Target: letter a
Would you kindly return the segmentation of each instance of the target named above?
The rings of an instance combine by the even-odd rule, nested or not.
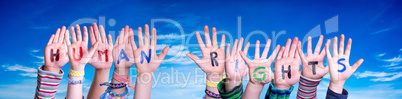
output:
[[[125,59],[127,60],[125,61],[130,61],[126,54],[124,50],[122,49],[120,52],[117,62],[118,65],[120,62],[120,60]]]

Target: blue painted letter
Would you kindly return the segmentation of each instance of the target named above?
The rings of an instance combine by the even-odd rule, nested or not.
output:
[[[343,72],[347,69],[346,68],[345,64],[341,63],[341,61],[346,61],[344,60],[346,59],[342,58],[338,60],[338,64],[339,64],[343,66],[343,69],[342,70],[338,70],[338,72]]]
[[[125,59],[127,60],[125,61],[130,61],[126,54],[124,50],[122,49],[120,52],[117,62],[118,65],[120,62],[120,60]]]
[[[146,56],[146,53],[143,51],[141,51],[141,62],[140,60],[141,64],[143,64],[144,58],[146,59],[149,64],[151,58],[152,52],[151,54],[151,49],[149,49],[149,56]]]

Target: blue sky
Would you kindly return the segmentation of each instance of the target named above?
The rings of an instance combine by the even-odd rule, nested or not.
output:
[[[385,1],[381,0],[333,1],[290,1],[286,2],[278,1],[250,1],[246,2],[236,1],[191,1],[181,2],[155,1],[81,1],[77,2],[71,1],[7,1],[0,2],[0,10],[2,21],[0,25],[2,31],[0,45],[2,47],[0,57],[0,80],[0,98],[32,98],[35,92],[37,68],[43,64],[43,51],[51,34],[55,33],[56,29],[62,26],[71,26],[78,22],[82,26],[88,26],[93,22],[104,25],[107,32],[115,37],[123,26],[128,25],[134,28],[148,24],[155,27],[158,31],[158,44],[157,53],[167,44],[171,47],[165,61],[157,70],[152,91],[151,97],[155,99],[164,98],[180,99],[201,98],[204,94],[205,83],[202,71],[185,54],[190,52],[200,56],[201,52],[196,44],[196,39],[193,34],[197,31],[203,31],[204,26],[216,27],[219,34],[226,34],[228,43],[233,43],[234,39],[242,37],[248,37],[247,41],[253,44],[257,39],[265,43],[267,38],[273,39],[278,44],[284,45],[287,38],[292,38],[296,36],[303,42],[305,35],[312,36],[322,34],[327,39],[345,34],[347,38],[352,38],[353,42],[350,63],[352,64],[360,58],[364,58],[364,63],[358,69],[347,81],[344,87],[349,91],[349,98],[356,98],[374,99],[383,98],[402,98],[402,85],[400,84],[402,75],[402,45],[400,44],[402,16],[401,9],[402,1],[392,0]],[[83,93],[86,97],[93,76],[94,68],[87,64]],[[329,75],[326,75],[318,88],[318,98],[324,98],[329,82]],[[66,95],[67,81],[63,79],[58,90],[57,98],[62,98]],[[68,64],[62,68],[65,72],[70,68]],[[267,88],[267,84],[260,97],[264,97]],[[291,97],[295,98],[297,90],[293,90]],[[313,40],[313,48],[318,40],[317,36]],[[254,46],[250,47],[249,53],[254,53]],[[244,84],[248,83],[248,77],[245,77]],[[132,78],[136,73],[132,71]]]

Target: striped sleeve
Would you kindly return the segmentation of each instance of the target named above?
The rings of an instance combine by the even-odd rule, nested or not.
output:
[[[233,90],[227,91],[225,89],[225,80],[227,79],[223,79],[223,80],[219,82],[217,88],[220,94],[222,99],[241,99],[243,94],[243,86],[242,86],[243,84],[241,83],[233,88]]]
[[[64,73],[61,69],[60,72],[61,73],[55,73],[43,70],[43,66],[42,66],[38,68],[37,85],[35,96],[35,99],[52,99],[54,98],[57,91],[57,89],[62,78]]]
[[[265,99],[289,99],[289,97],[294,87],[292,86],[291,85],[290,89],[282,90],[274,87],[274,86],[271,82],[269,85],[269,89],[268,89],[266,94]]]
[[[306,77],[302,75],[300,77],[298,92],[297,95],[297,99],[316,99],[316,93],[317,87],[320,82],[322,79],[323,78],[319,79],[311,79]]]

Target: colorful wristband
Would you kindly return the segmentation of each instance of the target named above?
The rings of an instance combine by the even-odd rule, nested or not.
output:
[[[301,74],[300,78],[298,90],[297,95],[297,99],[316,99],[316,93],[317,87],[320,82],[322,79],[323,78],[319,79],[311,79],[306,77],[302,75]]]
[[[224,80],[220,81],[217,88],[222,99],[241,99],[243,94],[243,84],[241,83],[233,88],[233,90],[227,91],[225,88],[225,83],[226,79],[222,79]]]
[[[85,72],[84,71],[80,72],[74,71],[70,69],[69,71],[69,75],[76,76],[76,77],[80,77],[85,75]]]
[[[125,85],[127,84],[121,83],[112,83],[106,82],[99,85],[102,86],[108,86],[112,89],[119,89],[127,86]]]
[[[125,98],[129,96],[128,88],[126,87],[124,88],[126,88],[124,93],[120,94],[114,93],[110,90],[110,87],[108,87],[105,92],[106,93],[104,93],[98,98],[103,99],[116,99],[113,97],[118,97],[120,98],[127,99]]]
[[[43,68],[45,66],[42,66],[38,68],[37,85],[35,97],[35,99],[50,98],[54,98],[57,91],[57,89],[62,78],[64,73],[61,69],[59,73],[48,72],[50,71],[44,71]]]
[[[208,90],[209,89],[205,89],[205,91],[206,95],[212,98],[221,98],[221,96],[220,95]]]
[[[207,80],[206,81],[206,85],[208,85],[210,87],[217,87],[217,86],[219,82],[214,82]],[[227,78],[225,77],[227,76],[223,75],[223,79]]]
[[[68,83],[71,84],[82,84],[84,82],[85,78],[84,78],[80,80],[71,80],[69,76],[67,76]]]
[[[273,83],[270,83],[269,85],[269,89],[267,91],[265,99],[289,99],[289,97],[294,87],[292,86],[291,85],[290,89],[282,90],[274,87]],[[272,80],[271,82],[273,82]]]

